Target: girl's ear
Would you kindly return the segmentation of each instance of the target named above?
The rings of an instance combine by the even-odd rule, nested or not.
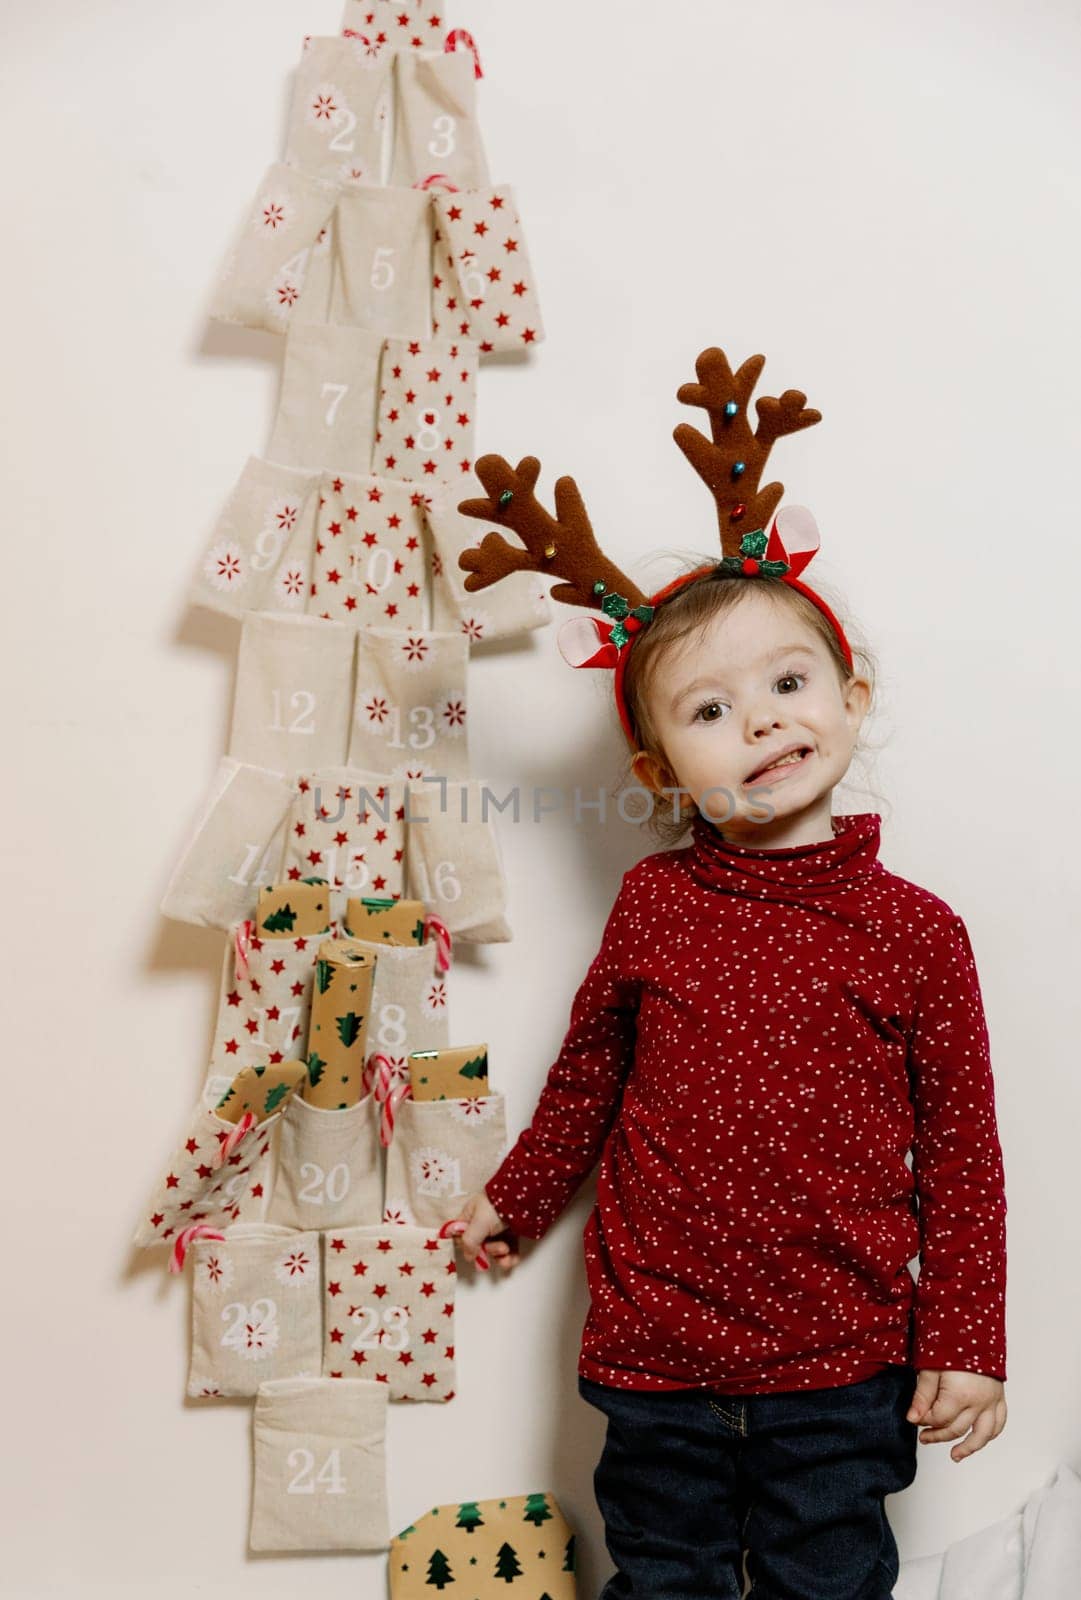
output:
[[[639,750],[634,755],[631,765],[636,780],[655,794],[660,795],[665,786],[674,787],[674,781],[661,758],[650,752]]]

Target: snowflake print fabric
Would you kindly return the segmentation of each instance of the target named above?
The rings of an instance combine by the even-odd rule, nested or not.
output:
[[[506,186],[456,193],[434,192],[436,223],[433,329],[439,334],[467,337],[478,343],[481,354],[527,349],[545,338],[539,303],[524,236],[512,189]]]
[[[384,335],[427,339],[431,332],[431,281],[432,209],[428,194],[408,188],[360,188],[343,194],[335,214],[331,292],[329,322],[370,329]]]
[[[253,1396],[262,1382],[283,1377],[319,1376],[322,1344],[321,1271],[318,1232],[303,1233],[265,1223],[239,1224],[224,1229],[224,1240],[195,1239],[187,1255],[192,1267],[192,1347],[187,1392],[190,1398]]]
[[[157,1243],[173,1243],[178,1232],[200,1221],[217,1229],[239,1220],[261,1218],[266,1206],[269,1144],[281,1113],[273,1113],[245,1136],[224,1160],[221,1152],[226,1139],[235,1133],[235,1126],[202,1103],[194,1110],[185,1134],[155,1190],[134,1235],[134,1244],[142,1249]]]
[[[309,613],[326,620],[404,629],[423,627],[428,603],[428,551],[423,497],[414,486],[373,476],[353,477],[343,474],[324,478],[319,506],[312,581],[307,606]]]
[[[381,183],[392,65],[387,54],[370,54],[360,42],[343,37],[312,37],[306,42],[295,77],[287,137],[286,162],[312,176],[345,185]]]
[[[455,1388],[454,1314],[457,1267],[453,1241],[418,1227],[397,1223],[324,1234],[325,1325],[324,1376],[329,1379],[361,1378],[381,1384],[391,1400],[443,1402],[452,1399]]]
[[[318,877],[330,883],[333,919],[341,923],[350,896],[399,898],[403,891],[405,844],[405,786],[380,773],[344,766],[315,770],[298,776],[286,824],[281,876],[286,881]]]
[[[437,1228],[458,1215],[463,1198],[483,1187],[490,1175],[496,1171],[507,1150],[505,1098],[501,1091],[473,1099],[422,1101],[405,1098],[398,1105],[392,1139],[386,1153],[384,1220],[400,1218],[419,1227]]]
[[[436,775],[461,778],[469,772],[466,697],[466,684],[469,644],[463,635],[410,629],[402,631],[370,628],[358,631],[356,689],[349,755],[350,764],[386,771],[400,779]]]
[[[217,1016],[209,1071],[233,1076],[240,1068],[305,1058],[314,969],[322,934],[302,937],[252,934],[242,958],[238,956],[235,929],[224,952]]]
[[[426,514],[433,545],[432,627],[438,630],[460,630],[472,643],[513,637],[546,625],[551,619],[551,606],[543,577],[527,572],[512,573],[487,589],[473,592],[464,589],[465,572],[460,568],[458,558],[465,549],[475,547],[488,530],[478,529],[476,519],[464,517],[457,509],[458,491],[435,489],[428,499]]]
[[[371,1092],[346,1109],[323,1109],[294,1094],[283,1114],[278,1149],[277,1174],[267,1213],[268,1221],[292,1228],[341,1228],[377,1223],[381,1218],[382,1170],[378,1132],[378,1112]]]
[[[407,852],[408,893],[424,901],[445,922],[451,933],[466,943],[508,942],[513,935],[506,919],[506,876],[488,787],[476,780],[467,782],[410,783]]]
[[[283,853],[285,822],[294,794],[294,786],[279,772],[246,765],[227,756],[221,758],[208,796],[179,857],[160,906],[162,914],[174,920],[226,930],[255,915],[260,889],[272,883]]]
[[[350,626],[309,617],[291,617],[251,613],[244,618],[238,653],[229,753],[235,760],[293,775],[309,765],[336,764],[345,760],[352,695],[355,634]]]
[[[408,1057],[411,1051],[445,1048],[449,1043],[449,1018],[447,998],[447,976],[436,972],[436,944],[431,940],[420,946],[393,946],[350,936],[351,943],[377,956],[368,1039],[368,1051],[388,1057],[396,1084],[409,1082]]]
[[[320,476],[250,456],[200,559],[188,593],[192,603],[236,617],[250,611],[303,613],[310,582],[310,567],[320,495]]]
[[[375,431],[375,406],[381,354],[381,338],[366,330],[295,321],[287,332],[280,397],[267,453],[271,462],[294,468],[363,474],[369,471]],[[310,535],[305,555],[310,553]]]
[[[385,1444],[387,1389],[373,1380],[356,1379],[344,1385],[314,1376],[304,1378],[271,1380],[258,1386],[253,1413],[254,1491],[248,1546],[254,1551],[361,1551],[385,1549],[389,1544]]]
[[[387,339],[381,369],[377,424],[371,470],[423,485],[426,496],[439,484],[467,484],[473,466],[477,387],[478,350],[467,340],[415,340]]]
[[[390,181],[403,186],[419,184],[436,174],[459,189],[484,189],[491,183],[476,108],[476,75],[472,54],[456,52],[437,56],[400,53],[394,61],[395,98],[394,150]]]
[[[212,296],[210,312],[212,319],[276,333],[283,333],[302,294],[313,247],[331,218],[338,200],[339,186],[307,175],[282,163],[271,165],[260,186],[242,232],[226,262]]]

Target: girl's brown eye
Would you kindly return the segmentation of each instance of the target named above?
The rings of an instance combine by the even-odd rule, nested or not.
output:
[[[697,714],[702,720],[706,721],[717,720],[717,718],[708,716],[705,714],[711,711],[720,711],[720,706],[718,702],[708,702],[700,707]]]

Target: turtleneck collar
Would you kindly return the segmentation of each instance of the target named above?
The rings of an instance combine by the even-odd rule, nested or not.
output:
[[[881,823],[881,814],[869,812],[832,816],[833,839],[805,845],[773,849],[727,843],[716,826],[698,812],[692,823],[692,842],[687,851],[688,866],[700,882],[739,896],[784,901],[812,899],[837,892],[882,869],[878,859]]]

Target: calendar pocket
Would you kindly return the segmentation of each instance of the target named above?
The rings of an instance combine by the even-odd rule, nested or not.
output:
[[[323,933],[304,937],[258,935],[247,945],[244,938],[246,923],[232,929],[223,958],[216,1023],[210,1061],[210,1072],[234,1074],[243,1067],[305,1057],[315,965]]]
[[[506,919],[506,879],[501,850],[494,823],[494,797],[481,781],[463,783],[409,784],[407,846],[409,894],[424,901],[443,921],[451,933],[465,943],[508,942],[513,936]]]
[[[383,168],[383,153],[393,62],[385,54],[370,54],[359,42],[341,36],[308,38],[296,72],[287,133],[286,162],[313,176],[347,184],[381,184]]]
[[[395,1223],[324,1234],[325,1310],[326,1337],[323,1372],[325,1377],[374,1379],[387,1389],[391,1400],[446,1401],[453,1397],[455,1386],[455,1289],[457,1274],[454,1243],[422,1228]]]
[[[245,224],[228,257],[212,296],[209,313],[212,319],[282,334],[302,294],[313,249],[331,218],[340,193],[337,185],[309,176],[283,163],[274,163],[265,174]]]
[[[314,561],[308,610],[325,619],[347,622],[356,627],[379,625],[408,628],[425,626],[428,590],[428,566],[423,501],[414,486],[372,476],[344,476],[324,477],[318,520],[318,547]]]
[[[469,773],[466,696],[469,643],[460,633],[439,633],[417,629],[392,630],[371,628],[358,631],[356,688],[349,756],[350,763],[386,771],[400,779],[433,776],[459,778]]]
[[[254,915],[260,889],[272,883],[282,852],[285,821],[295,790],[282,773],[248,765],[222,757],[209,796],[183,848],[159,908],[165,917],[197,925],[228,929]]]
[[[238,617],[249,611],[303,612],[308,588],[310,561],[319,497],[320,476],[250,456],[210,538],[188,592],[193,604]]]
[[[265,1223],[238,1224],[226,1229],[222,1240],[197,1238],[188,1250],[192,1263],[192,1348],[187,1391],[190,1398],[252,1396],[267,1379],[319,1375],[322,1351],[321,1282],[318,1232],[302,1233]]]
[[[490,179],[476,108],[476,81],[474,57],[466,53],[414,54],[399,52],[394,61],[395,110],[392,183],[407,186],[420,183],[436,173],[461,189],[480,189],[488,187]]]
[[[377,1223],[381,1217],[382,1175],[375,1099],[371,1093],[346,1109],[324,1109],[295,1094],[282,1117],[276,1180],[267,1216],[270,1222],[293,1228],[345,1228]]]
[[[434,331],[465,333],[479,345],[482,354],[525,349],[544,340],[544,328],[523,230],[512,190],[506,186],[458,192],[433,192],[436,215],[435,277],[441,281],[434,300]]]
[[[477,347],[466,340],[415,341],[387,339],[382,362],[376,442],[371,469],[424,485],[425,497],[439,483],[463,483],[471,471],[473,459],[478,357]]]
[[[343,194],[335,214],[330,322],[371,329],[382,334],[424,339],[431,333],[431,286],[432,212],[428,194],[406,188],[360,188]]]
[[[388,1396],[386,1386],[363,1378],[343,1385],[312,1377],[274,1380],[259,1385],[253,1413],[253,1446],[255,1481],[248,1546],[254,1551],[377,1550],[389,1545],[385,1448],[385,1431]]]
[[[371,1016],[367,1044],[369,1055],[380,1054],[389,1060],[394,1080],[408,1083],[408,1056],[413,1051],[445,1048],[449,1033],[446,976],[436,971],[437,946],[434,940],[419,946],[395,946],[367,941],[348,934],[351,944],[376,956]]]
[[[269,1144],[276,1124],[281,1120],[281,1112],[274,1112],[240,1137],[237,1124],[220,1116],[216,1111],[201,1103],[192,1115],[185,1138],[176,1151],[135,1233],[133,1244],[141,1248],[164,1242],[174,1244],[178,1233],[200,1222],[217,1229],[253,1212],[260,1217],[265,1205],[265,1184]]]
[[[367,473],[375,433],[375,410],[382,340],[370,331],[296,321],[287,333],[281,390],[268,454],[273,462],[301,469],[332,469],[336,472]],[[303,554],[310,558],[314,517],[307,520],[308,537]],[[310,491],[316,504],[321,486],[317,482]],[[303,608],[304,592],[295,604]]]
[[[421,1101],[403,1097],[397,1109],[392,1140],[387,1149],[384,1207],[384,1221],[399,1220],[424,1228],[436,1228],[457,1217],[464,1197],[481,1189],[498,1168],[507,1150],[505,1095],[498,1092],[474,1099]]]
[[[296,778],[293,802],[284,826],[285,844],[281,876],[285,878],[325,878],[331,888],[332,919],[341,923],[349,897],[369,895],[397,898],[402,894],[404,870],[404,785],[380,773],[338,765],[304,773]]]
[[[310,617],[284,617],[252,612],[243,622],[238,655],[229,754],[238,760],[292,774],[309,765],[333,764],[344,760],[353,684],[354,630],[346,625]]]
[[[479,543],[476,519],[462,516],[456,506],[457,496],[442,490],[431,497],[426,513],[435,553],[433,563],[433,628],[462,632],[472,643],[513,637],[548,624],[552,614],[544,579],[530,572],[513,572],[483,591],[471,592],[464,587],[465,572],[459,567],[459,555]]]
[[[442,49],[444,45],[443,8],[441,0],[346,0],[341,26],[344,34],[358,40],[374,55],[402,50]]]

